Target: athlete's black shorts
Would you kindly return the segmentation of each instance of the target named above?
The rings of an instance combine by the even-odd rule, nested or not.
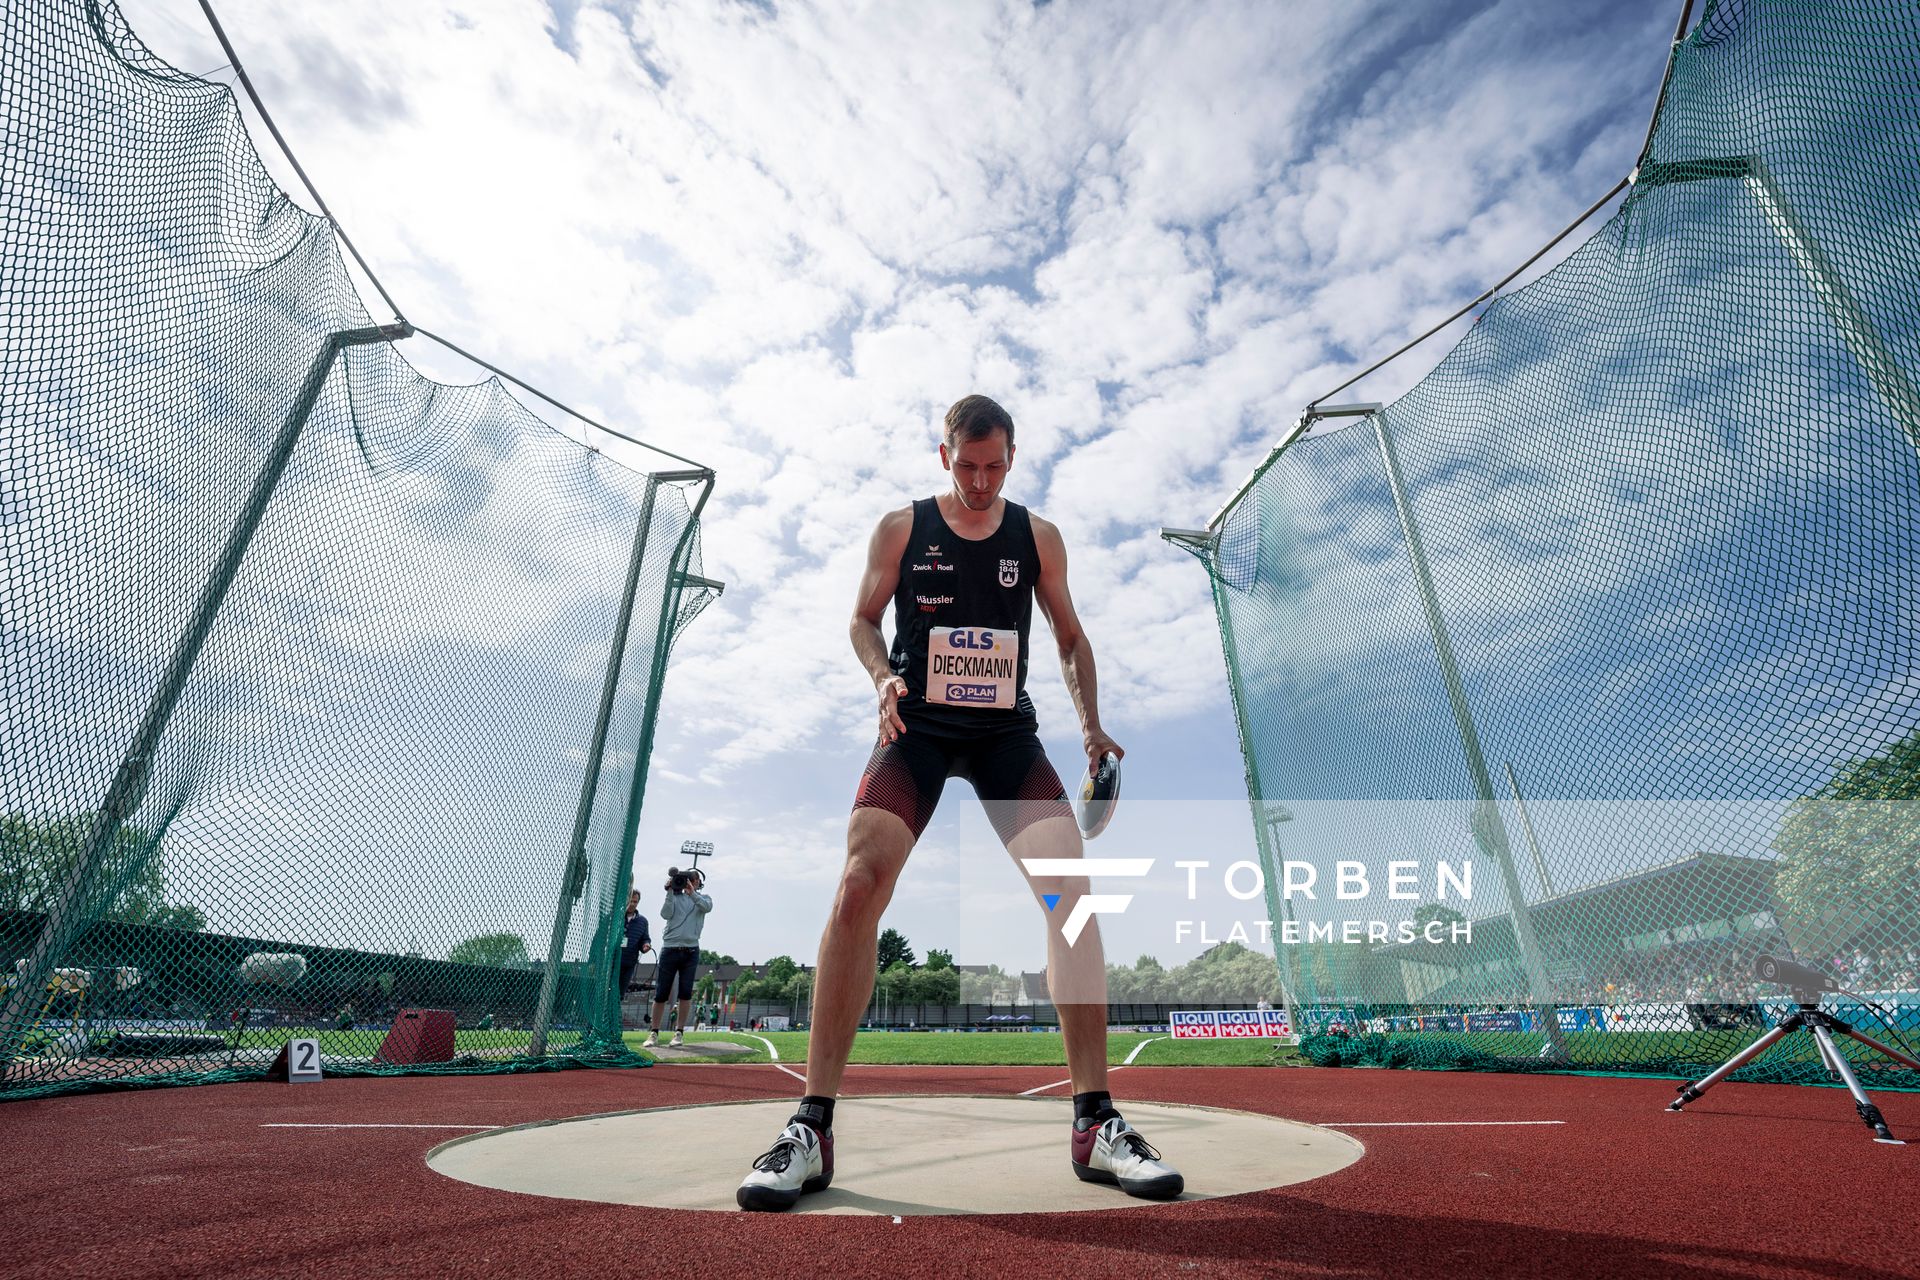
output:
[[[658,953],[655,977],[655,1003],[664,1003],[674,998],[672,993],[677,980],[679,1001],[692,999],[699,956],[699,947],[664,947]]]
[[[929,822],[949,777],[970,779],[1001,841],[1007,842],[1042,818],[1073,815],[1060,780],[1030,723],[965,732],[907,717],[907,732],[891,742],[879,741],[865,769],[853,808],[880,808],[898,815],[919,839]]]

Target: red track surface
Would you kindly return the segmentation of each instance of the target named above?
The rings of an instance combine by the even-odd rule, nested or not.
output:
[[[1914,1191],[1920,1187],[1920,1145],[1876,1146],[1841,1090],[1727,1084],[1679,1115],[1663,1112],[1670,1081],[1310,1069],[1132,1068],[1114,1076],[1118,1096],[1250,1109],[1318,1123],[1555,1119],[1563,1126],[1353,1128],[1368,1154],[1343,1172],[1291,1188],[1207,1201],[1091,1213],[909,1218],[721,1214],[638,1209],[523,1196],[454,1182],[425,1168],[424,1153],[458,1132],[432,1129],[266,1129],[267,1122],[499,1125],[630,1108],[796,1095],[797,1082],[770,1066],[674,1066],[529,1076],[332,1080],[313,1087],[250,1083],[0,1104],[0,1276],[62,1276],[623,1276],[657,1269],[687,1276],[1220,1275],[1920,1277]],[[1058,1079],[1060,1068],[854,1068],[846,1093],[1013,1093]],[[1920,1094],[1878,1095],[1895,1133],[1920,1141]],[[716,1152],[634,1152],[664,1169]],[[754,1152],[719,1153],[745,1166]]]

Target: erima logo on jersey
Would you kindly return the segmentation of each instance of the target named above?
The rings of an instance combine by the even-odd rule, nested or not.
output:
[[[939,545],[929,545],[925,553],[930,558],[938,559],[941,553]]]
[[[1002,586],[1008,588],[1015,587],[1018,582],[1020,563],[1018,559],[1001,559],[999,563],[999,581]]]
[[[950,703],[980,703],[991,705],[997,701],[996,689],[994,685],[968,684],[949,682],[946,687],[946,701]]]

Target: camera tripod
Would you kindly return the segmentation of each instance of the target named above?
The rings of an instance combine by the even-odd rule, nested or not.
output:
[[[1794,990],[1799,1009],[1701,1080],[1679,1086],[1679,1097],[1665,1109],[1679,1113],[1685,1104],[1697,1100],[1712,1086],[1756,1058],[1791,1033],[1802,1029],[1811,1032],[1825,1068],[1843,1081],[1863,1122],[1874,1131],[1876,1142],[1903,1146],[1892,1134],[1881,1113],[1833,1042],[1833,1032],[1841,1033],[1906,1066],[1920,1070],[1920,1061],[1864,1034],[1846,1022],[1818,1008],[1819,993],[1807,990]]]

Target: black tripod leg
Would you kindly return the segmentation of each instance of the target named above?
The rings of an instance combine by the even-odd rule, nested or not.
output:
[[[1792,1027],[1784,1024],[1772,1029],[1701,1080],[1680,1086],[1678,1098],[1665,1109],[1677,1113],[1685,1104],[1696,1100],[1714,1085],[1763,1053],[1787,1034]]]
[[[1876,1141],[1891,1144],[1902,1144],[1892,1134],[1877,1106],[1862,1087],[1850,1066],[1832,1042],[1830,1034],[1825,1026],[1814,1024],[1811,1029],[1824,1048],[1831,1063],[1837,1070],[1854,1101],[1856,1109],[1861,1118],[1874,1132]],[[1874,1042],[1848,1029],[1847,1034],[1870,1044]]]

